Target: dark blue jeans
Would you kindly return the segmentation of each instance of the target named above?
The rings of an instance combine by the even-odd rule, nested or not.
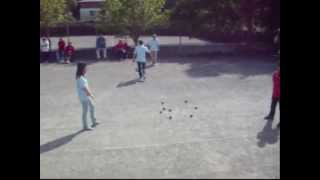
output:
[[[146,63],[144,62],[137,62],[139,75],[140,78],[144,77],[145,71],[145,67]]]

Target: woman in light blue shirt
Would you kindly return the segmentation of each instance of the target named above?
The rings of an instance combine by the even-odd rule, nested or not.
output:
[[[96,120],[95,115],[95,108],[93,103],[93,99],[94,97],[89,87],[88,82],[85,76],[87,70],[86,66],[88,66],[84,63],[79,63],[77,64],[76,79],[77,91],[80,101],[82,105],[83,112],[82,113],[82,118],[83,126],[84,130],[92,130],[92,128],[91,127],[94,127],[99,124],[98,123]],[[87,120],[87,116],[88,108],[90,109],[90,113],[92,122],[92,126],[88,128]]]

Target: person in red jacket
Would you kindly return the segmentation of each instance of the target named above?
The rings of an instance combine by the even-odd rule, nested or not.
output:
[[[117,56],[120,60],[123,59],[125,59],[127,54],[127,48],[125,44],[122,40],[119,40],[117,44],[117,45],[114,46],[114,50]]]
[[[65,48],[66,60],[65,62],[68,63],[66,64],[70,63],[71,59],[74,54],[75,50],[73,46],[72,47],[72,42],[68,42],[68,46]]]
[[[58,43],[58,60],[61,61],[66,58],[64,56],[65,48],[65,42],[62,37],[61,39],[60,37],[60,39]]]
[[[273,74],[273,90],[271,106],[270,113],[264,118],[267,120],[273,120],[276,108],[277,103],[279,102],[279,112],[280,110],[280,63],[278,63],[278,65],[277,69]],[[280,128],[280,121],[277,127]]]

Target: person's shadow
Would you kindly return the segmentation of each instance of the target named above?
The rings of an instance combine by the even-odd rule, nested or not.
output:
[[[273,121],[267,120],[267,122],[261,132],[258,133],[257,137],[258,141],[257,145],[261,148],[262,148],[267,144],[273,144],[277,142],[278,140],[279,133],[279,129],[275,128],[276,129],[272,129],[272,125]]]
[[[118,88],[125,87],[136,84],[139,79],[135,79],[128,81],[119,83],[116,87]]]
[[[49,142],[45,144],[41,145],[40,146],[40,154],[45,153],[49,151],[53,150],[62,146],[68,143],[75,137],[81,133],[85,131],[83,130],[79,130],[81,131],[78,131],[74,133],[57,139]]]

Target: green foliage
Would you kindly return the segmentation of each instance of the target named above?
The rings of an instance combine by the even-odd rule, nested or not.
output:
[[[165,4],[165,0],[106,0],[102,9],[98,17],[98,28],[103,30],[106,29],[111,29],[119,34],[126,34],[130,36],[136,44],[140,35],[144,33],[145,31],[158,25],[164,25],[168,21],[169,13],[166,11],[162,12],[162,8]]]
[[[69,7],[66,0],[40,0],[40,27],[47,29],[51,27],[54,27],[60,23],[64,23],[69,22],[74,20],[74,19],[68,8]]]

